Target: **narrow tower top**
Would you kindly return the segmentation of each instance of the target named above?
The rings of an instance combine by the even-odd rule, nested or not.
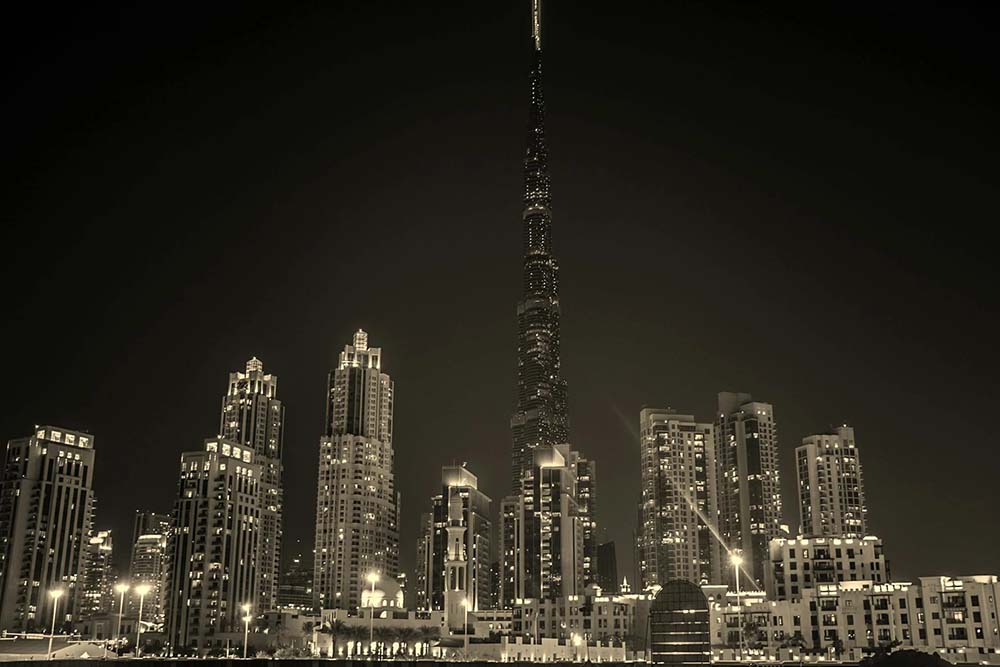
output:
[[[368,348],[368,338],[367,334],[364,330],[360,329],[354,334],[354,346],[357,351],[366,351]]]
[[[249,374],[256,371],[261,373],[263,370],[263,365],[261,361],[256,357],[252,357],[246,364],[246,373]]]
[[[532,32],[535,48],[536,51],[541,50],[541,0],[532,0]]]

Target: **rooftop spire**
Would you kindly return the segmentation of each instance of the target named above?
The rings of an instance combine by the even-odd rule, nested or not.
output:
[[[536,51],[541,50],[541,0],[532,0],[532,33],[534,41],[534,47]]]

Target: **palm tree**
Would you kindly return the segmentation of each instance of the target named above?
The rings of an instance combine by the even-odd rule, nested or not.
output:
[[[387,655],[389,646],[398,638],[398,629],[393,626],[376,628],[374,632],[375,637],[379,650],[379,655],[384,658]]]
[[[422,641],[422,643],[427,644],[432,640],[440,637],[440,628],[435,626],[421,626],[417,631]]]
[[[416,629],[409,627],[402,627],[398,629],[397,634],[398,641],[402,644],[402,651],[405,656],[408,652],[410,643],[417,639],[419,633]]]

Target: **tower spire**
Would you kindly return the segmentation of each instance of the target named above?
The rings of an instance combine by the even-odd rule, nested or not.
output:
[[[534,41],[534,47],[536,51],[541,50],[541,0],[532,0],[532,33]]]
[[[532,451],[536,446],[562,444],[568,441],[567,386],[560,372],[560,313],[558,264],[552,253],[551,234],[551,204],[547,146],[545,132],[545,109],[542,87],[541,26],[541,0],[532,0],[532,30],[534,41],[529,77],[530,99],[524,166],[523,251],[522,298],[517,307],[519,336],[518,345],[518,394],[517,409],[511,420],[513,445],[512,458],[512,490],[520,492],[522,474],[532,463]]]

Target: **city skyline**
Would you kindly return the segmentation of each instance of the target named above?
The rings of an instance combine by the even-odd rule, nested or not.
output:
[[[974,420],[994,405],[985,335],[996,314],[986,307],[961,329],[926,302],[965,312],[986,295],[976,249],[908,238],[895,248],[898,233],[933,230],[943,204],[933,198],[924,217],[897,199],[928,188],[894,181],[877,203],[863,203],[866,185],[837,171],[852,163],[826,138],[815,156],[748,138],[747,128],[770,127],[759,119],[743,120],[733,155],[726,158],[712,136],[732,118],[714,116],[697,125],[701,106],[682,95],[660,110],[673,132],[646,117],[647,143],[628,137],[634,119],[652,100],[633,71],[616,105],[598,103],[578,70],[589,71],[596,90],[607,93],[619,54],[600,64],[584,48],[599,32],[594,17],[556,6],[545,39],[556,45],[546,63],[559,252],[565,296],[563,370],[569,384],[573,447],[599,463],[599,521],[618,545],[619,572],[632,574],[631,538],[639,473],[636,419],[642,405],[669,407],[711,423],[718,391],[746,391],[772,404],[781,424],[779,446],[785,522],[796,527],[795,450],[805,437],[846,421],[863,444],[869,531],[883,538],[900,576],[996,572],[999,537],[974,535],[976,508],[996,503],[997,453],[987,447],[989,431]],[[345,134],[346,154],[361,160],[361,173],[332,162],[338,143],[330,138],[262,194],[249,191],[274,168],[258,162],[242,168],[210,143],[213,115],[248,101],[239,91],[189,120],[197,140],[172,152],[150,132],[160,169],[227,231],[252,208],[255,236],[219,246],[186,226],[112,269],[95,265],[74,287],[56,277],[31,280],[29,257],[46,256],[49,239],[23,229],[4,246],[26,248],[6,269],[16,289],[14,340],[30,352],[12,359],[2,436],[6,441],[30,434],[35,423],[88,431],[97,443],[95,489],[101,500],[95,528],[125,536],[136,508],[170,511],[180,452],[195,450],[218,426],[218,400],[225,375],[255,356],[282,379],[282,402],[288,410],[285,441],[286,543],[310,542],[315,493],[316,436],[322,432],[324,380],[340,347],[360,327],[379,343],[401,391],[393,440],[403,508],[401,561],[410,573],[421,503],[433,494],[440,466],[465,459],[495,500],[507,493],[515,331],[510,305],[517,300],[519,148],[524,142],[526,43],[510,39],[526,21],[519,5],[483,32],[500,54],[487,57],[466,34],[455,39],[484,60],[484,85],[470,84],[471,113],[453,120],[457,134],[440,144],[416,139],[437,112],[463,101],[450,87],[468,71],[429,46],[422,66],[446,63],[458,69],[427,76],[439,101],[408,90],[431,109],[412,117],[382,108],[365,129],[393,128],[387,141],[368,145]],[[186,208],[148,211],[158,187],[138,178],[113,195],[102,175],[83,177],[114,204],[95,203],[69,187],[66,205],[123,220],[146,210],[166,232]],[[56,225],[60,208],[26,193],[13,221],[40,220],[68,233],[53,240],[55,258],[111,260],[99,243],[131,229],[123,223],[86,232]],[[254,306],[228,323],[213,302],[240,265],[252,256],[282,269],[261,283]],[[68,185],[67,170],[88,143],[67,133],[60,166],[24,174],[31,192]],[[233,169],[217,195],[206,194],[183,165],[204,142],[212,163]],[[146,388],[175,397],[167,427],[149,422],[139,397]],[[406,174],[428,168],[419,186],[463,203],[442,222]],[[938,171],[935,176],[963,193],[969,218],[988,187]],[[959,424],[947,443],[921,425],[920,416],[929,411]],[[919,180],[917,171],[884,145],[874,163]],[[378,248],[374,260],[337,254],[350,234]],[[954,490],[970,517],[956,517],[931,496],[942,485]],[[682,59],[670,67],[682,90],[696,90],[697,67]],[[946,545],[923,545],[919,536],[953,529],[957,522],[970,534]],[[754,115],[785,108],[782,102],[737,90]],[[105,109],[94,120],[94,136],[129,138],[106,128],[120,113]],[[259,110],[249,127],[271,126],[299,111]],[[398,150],[404,156],[378,184],[369,174]],[[940,449],[982,465],[943,467],[935,456]],[[104,167],[121,180],[129,157],[127,145]],[[851,122],[803,113],[846,135]],[[930,262],[941,252],[945,262],[965,260],[954,275]],[[230,148],[246,138],[238,126],[218,140]],[[210,86],[215,74],[185,70],[197,86]],[[89,294],[102,297],[83,311],[71,302]],[[890,127],[877,113],[862,135]],[[800,165],[818,174],[812,183],[795,180]],[[314,137],[333,130],[309,115]],[[964,169],[975,169],[978,152],[968,147]],[[846,229],[858,237],[830,253]],[[806,60],[831,76],[817,51]],[[120,112],[140,129],[157,125]],[[308,85],[302,95],[333,104]],[[286,156],[285,149],[266,142],[269,156]],[[235,31],[225,43],[246,50]],[[264,31],[284,48],[283,33]],[[712,73],[736,66],[724,58]],[[779,184],[790,191],[775,202]]]

